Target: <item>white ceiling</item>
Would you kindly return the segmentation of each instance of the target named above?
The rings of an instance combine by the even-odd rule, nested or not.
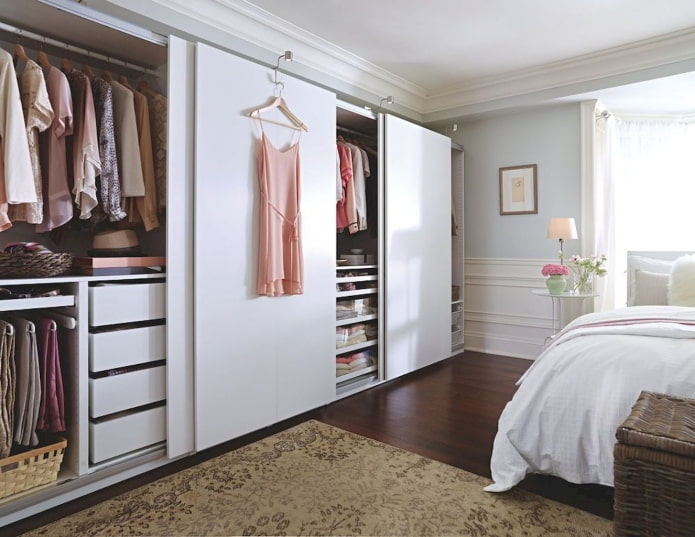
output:
[[[695,1],[688,0],[374,0],[248,0],[254,5],[424,88],[430,95],[486,77],[497,77],[523,69],[533,68],[654,37],[695,26]]]
[[[652,45],[664,38],[695,33],[695,0],[428,0],[245,0],[249,4],[266,11],[265,16],[276,25],[283,25],[290,36],[300,29],[347,51],[417,86],[426,99],[521,76],[530,71],[542,73],[577,62],[597,62],[606,54],[619,54],[634,46]],[[695,109],[695,78],[681,75],[673,84],[667,78],[652,84],[643,92],[638,84],[625,88],[626,103],[646,111]],[[613,88],[604,96],[613,103],[621,103],[621,92]],[[602,97],[602,92],[582,92],[582,98]]]

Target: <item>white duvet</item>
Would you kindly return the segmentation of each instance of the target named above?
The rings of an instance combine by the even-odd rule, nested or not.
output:
[[[691,398],[695,397],[695,308],[660,306],[638,306],[606,312],[584,315],[566,326],[542,353],[517,383],[518,390],[502,412],[492,452],[491,467],[493,483],[484,489],[493,492],[505,491],[516,485],[529,473],[553,474],[573,483],[594,483],[613,486],[613,453],[616,429],[629,414],[640,392],[644,390]]]

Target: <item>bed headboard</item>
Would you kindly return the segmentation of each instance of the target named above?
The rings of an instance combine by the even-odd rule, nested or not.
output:
[[[627,306],[652,304],[657,305],[667,305],[667,290],[668,280],[673,262],[681,256],[693,254],[693,251],[627,251]]]

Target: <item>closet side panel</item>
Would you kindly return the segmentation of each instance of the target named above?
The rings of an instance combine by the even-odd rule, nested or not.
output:
[[[172,458],[194,451],[193,327],[193,210],[194,102],[195,45],[172,36],[169,38],[168,83],[168,141],[167,230],[167,398],[167,455]]]
[[[450,356],[451,250],[451,141],[447,137],[398,118],[386,115],[384,132],[385,174],[386,353],[385,364],[387,379],[392,379]]]

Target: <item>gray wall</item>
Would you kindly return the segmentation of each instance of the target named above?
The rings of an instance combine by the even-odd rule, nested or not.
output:
[[[550,259],[557,257],[558,241],[545,239],[547,223],[551,217],[574,217],[580,230],[581,189],[580,158],[581,153],[580,134],[580,104],[572,103],[462,123],[451,138],[465,149],[465,257],[495,258]],[[527,215],[499,215],[499,167],[538,164],[538,213]],[[565,250],[566,257],[580,251],[579,240],[566,241]]]

